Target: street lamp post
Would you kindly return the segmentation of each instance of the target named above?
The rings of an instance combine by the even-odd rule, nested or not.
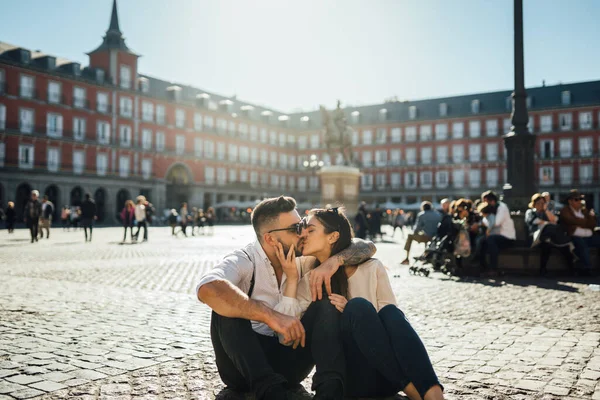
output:
[[[317,155],[313,154],[308,158],[310,159],[303,161],[303,165],[305,169],[309,169],[315,172],[324,166],[324,162],[322,160],[318,160]]]
[[[527,125],[529,117],[528,117],[526,101],[527,97],[524,82],[523,18],[523,0],[514,0],[514,91],[512,95],[512,109],[511,120],[512,124],[510,132],[506,133],[503,137],[507,153],[507,181],[504,187],[505,200],[512,210],[525,210],[529,198],[535,191],[537,186],[535,181],[534,166],[534,159],[536,136],[529,132]]]

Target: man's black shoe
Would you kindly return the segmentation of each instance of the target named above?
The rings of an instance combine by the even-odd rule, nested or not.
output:
[[[316,389],[316,395],[312,398],[315,400],[344,400],[344,395],[342,382],[336,379],[334,379],[321,383]]]

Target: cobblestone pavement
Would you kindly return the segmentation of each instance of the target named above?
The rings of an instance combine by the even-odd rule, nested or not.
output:
[[[200,275],[230,250],[252,240],[252,229],[246,227],[217,227],[215,235],[189,238],[172,238],[167,228],[151,228],[150,242],[142,244],[120,244],[121,230],[116,228],[95,229],[93,243],[84,243],[83,232],[53,230],[51,239],[30,244],[23,229],[10,236],[0,230],[0,399],[37,397],[47,399],[214,399],[223,388],[216,371],[209,335],[209,310],[195,299],[193,289]],[[403,254],[399,239],[378,244],[378,255],[390,269],[391,280],[400,305],[422,337],[450,399],[539,399],[543,398],[600,399],[600,293],[589,289],[589,282],[513,277],[498,281],[450,278],[436,273],[428,278],[408,275],[406,267],[398,266]],[[423,246],[413,246],[418,253]]]

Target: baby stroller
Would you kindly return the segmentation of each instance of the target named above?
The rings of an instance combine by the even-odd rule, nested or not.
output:
[[[459,264],[456,258],[464,258],[470,256],[470,240],[469,235],[462,221],[458,220],[452,220],[449,228],[444,236],[435,236],[428,244],[422,255],[414,258],[415,264],[408,269],[410,273],[416,275],[429,276],[432,268],[435,271],[440,271],[448,275],[459,275]]]

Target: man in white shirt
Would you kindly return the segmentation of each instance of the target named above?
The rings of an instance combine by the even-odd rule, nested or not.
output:
[[[490,264],[489,262],[490,271],[489,275],[496,275],[498,270],[498,259],[500,251],[514,245],[516,238],[516,233],[513,220],[512,220],[508,206],[504,203],[498,200],[498,196],[492,191],[487,191],[482,194],[482,201],[486,202],[491,207],[496,209],[493,223],[490,223],[491,218],[486,217],[481,221],[488,229],[487,237],[481,242],[480,259],[481,268],[485,269],[486,265],[486,258],[489,254]]]
[[[136,240],[137,240],[141,227],[145,228],[144,229],[144,233],[143,240],[145,243],[148,239],[147,225],[146,218],[146,209],[145,205],[146,199],[143,195],[139,195],[136,199],[137,203],[134,212],[137,225],[137,229],[134,236]]]
[[[376,251],[372,242],[357,240],[347,249],[332,257],[311,271],[311,286],[313,301],[301,320],[277,312],[273,309],[282,299],[282,285],[285,281],[285,275],[276,254],[276,248],[281,244],[286,254],[292,249],[299,253],[302,248],[306,225],[296,210],[296,203],[293,198],[282,196],[261,201],[254,210],[251,219],[258,240],[229,255],[202,278],[196,289],[198,299],[213,309],[211,321],[211,335],[217,366],[223,382],[231,389],[238,391],[254,391],[257,400],[286,400],[288,385],[296,385],[306,378],[316,363],[317,370],[313,378],[313,388],[316,392],[316,399],[343,399],[345,364],[340,327],[341,316],[326,295],[331,293],[331,277],[341,265],[357,265],[369,259]],[[280,343],[276,334],[282,334],[284,345]],[[327,293],[321,292],[324,284]]]
[[[565,228],[568,234],[572,236],[572,241],[575,247],[575,252],[579,258],[583,268],[589,271],[592,267],[591,263],[590,248],[600,248],[600,235],[594,233],[597,224],[594,211],[585,209],[582,204],[584,196],[576,190],[571,190],[566,199],[567,205],[561,209],[559,221]]]

